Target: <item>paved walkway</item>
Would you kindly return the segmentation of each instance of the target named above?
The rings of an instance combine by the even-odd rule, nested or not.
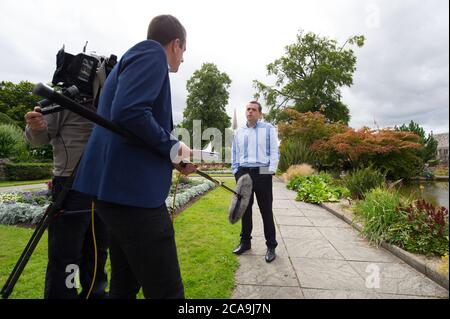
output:
[[[46,189],[48,186],[44,183],[38,183],[40,184],[23,185],[4,187],[0,187],[0,193],[14,192],[17,191],[28,191],[33,190]]]
[[[252,249],[239,257],[240,266],[236,274],[237,285],[232,298],[266,299],[303,299],[336,298],[340,299],[357,298],[381,298],[385,299],[404,298],[448,298],[449,292],[384,249],[372,247],[368,242],[360,237],[357,231],[343,221],[319,206],[295,201],[296,193],[285,188],[285,184],[274,178],[274,214],[277,230],[277,259],[268,265],[264,259],[266,250],[261,218],[256,202],[253,207],[254,223]]]

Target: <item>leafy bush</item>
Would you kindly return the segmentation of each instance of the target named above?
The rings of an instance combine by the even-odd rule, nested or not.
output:
[[[402,199],[397,191],[391,189],[381,188],[377,188],[367,193],[364,200],[356,203],[354,207],[354,212],[356,213],[355,220],[363,222],[363,234],[371,241],[378,245],[383,241],[397,245],[412,253],[442,256],[448,253],[448,210],[443,207],[438,208],[429,203],[424,200],[419,200],[412,203]]]
[[[9,124],[0,124],[0,158],[13,158],[19,160],[26,160],[29,158],[29,154],[26,142],[24,138],[23,133],[20,128],[15,125]]]
[[[13,204],[7,204],[0,205],[0,224],[8,225],[23,224],[29,224],[33,225],[38,223],[45,211],[45,207],[41,207],[29,204],[23,203],[17,203]]]
[[[6,177],[6,179],[11,181],[18,180],[33,180],[49,178],[52,174],[51,171],[53,167],[53,163],[6,163],[4,168]]]
[[[443,256],[448,253],[448,210],[444,207],[436,207],[422,199],[418,200],[406,207],[400,207],[399,210],[405,218],[396,225],[395,232],[390,240],[392,243],[396,244],[410,252],[428,255],[432,255]]]
[[[284,117],[285,118],[278,123],[278,129],[283,141],[288,140],[301,141],[308,147],[317,140],[323,139],[327,139],[334,135],[346,131],[346,126],[342,124],[328,121],[326,117],[319,112],[301,112],[288,108],[283,111]],[[301,163],[293,163],[297,165]]]
[[[428,161],[427,160],[427,165],[428,163],[430,167],[434,167],[439,165],[441,161],[438,159],[433,159]]]
[[[285,174],[283,174],[284,181],[289,182],[292,178],[300,176],[309,176],[313,174],[314,170],[310,165],[306,164],[303,164],[299,165],[291,165]]]
[[[53,149],[51,145],[47,144],[48,145],[43,145],[36,148],[33,148],[29,151],[31,156],[34,161],[41,162],[52,162],[53,160]]]
[[[449,171],[448,167],[446,168],[438,168],[434,169],[433,173],[434,173],[435,176],[449,176]]]
[[[331,176],[327,174],[322,173],[318,175],[294,177],[289,183],[287,187],[292,190],[297,191],[297,201],[302,201],[312,203],[317,203],[339,201],[339,199],[351,195],[347,188],[335,185]]]
[[[0,124],[8,124],[15,125],[15,123],[9,116],[5,114],[0,112]]]
[[[349,189],[353,198],[363,198],[365,193],[375,188],[383,186],[385,182],[386,176],[380,171],[375,169],[371,166],[362,168],[355,170],[348,175],[343,178],[344,185]]]
[[[304,143],[299,140],[286,140],[281,143],[280,148],[280,158],[278,167],[281,172],[285,172],[290,166],[305,163],[309,164],[314,165],[316,161],[316,157],[313,151]]]
[[[415,133],[395,131],[386,129],[377,131],[373,131],[367,128],[363,128],[356,131],[349,127],[345,132],[336,134],[325,140],[318,140],[312,145],[312,149],[316,151],[322,164],[330,167],[343,169],[367,166],[371,163],[378,169],[385,172],[388,178],[395,180],[403,178],[410,178],[419,173],[423,166],[423,160],[416,153],[422,146],[419,142],[419,137]]]
[[[362,222],[363,226],[362,234],[372,242],[378,245],[384,240],[388,241],[392,236],[392,234],[395,230],[396,225],[404,219],[401,212],[397,209],[402,201],[400,195],[395,189],[380,188],[376,188],[365,194],[365,199],[354,204],[355,220],[356,221]]]

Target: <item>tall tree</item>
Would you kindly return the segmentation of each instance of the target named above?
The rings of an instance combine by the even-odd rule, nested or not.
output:
[[[430,133],[427,138],[425,131],[418,123],[411,121],[408,125],[404,124],[398,128],[396,125],[395,130],[397,131],[410,132],[414,133],[419,136],[419,143],[423,146],[417,152],[418,156],[419,156],[423,159],[424,163],[435,158],[437,150],[438,142],[433,137]]]
[[[225,129],[230,127],[231,123],[231,119],[226,112],[226,105],[228,104],[229,94],[228,90],[231,83],[229,76],[225,72],[220,72],[216,65],[212,63],[204,63],[200,69],[195,71],[191,78],[187,81],[187,88],[188,94],[187,101],[187,105],[183,113],[184,119],[182,123],[182,127],[187,129],[190,133],[191,139],[193,136],[193,120],[201,120],[202,131],[208,128],[217,128],[225,137]],[[202,141],[202,147],[209,143],[209,141]],[[202,138],[198,136],[194,136],[195,139]]]
[[[269,109],[266,119],[273,122],[277,122],[282,114],[281,111],[286,107],[291,107],[301,112],[320,112],[325,115],[328,120],[335,122],[340,121],[347,125],[351,117],[348,108],[341,100],[341,87],[345,86],[350,87],[353,83],[353,75],[356,69],[356,58],[352,49],[345,47],[349,45],[364,46],[365,36],[354,36],[349,38],[340,48],[336,41],[325,37],[321,37],[313,33],[305,33],[300,30],[295,43],[286,47],[284,56],[267,65],[267,72],[269,76],[275,76],[275,84],[271,86],[257,80],[253,83],[257,91],[255,98],[263,97]]]
[[[19,125],[22,129],[25,125],[24,117],[25,113],[33,109],[33,108],[40,99],[42,99],[37,96],[31,94],[33,87],[34,89],[34,84],[30,82],[26,81],[21,81],[20,83],[16,84],[6,81],[2,81],[0,84],[0,113],[3,113],[13,120],[15,124]]]

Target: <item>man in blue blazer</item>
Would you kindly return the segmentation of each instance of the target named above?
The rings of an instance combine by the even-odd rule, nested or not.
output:
[[[110,288],[110,298],[135,298],[141,286],[146,298],[184,298],[184,291],[177,257],[173,226],[164,202],[170,189],[173,166],[186,175],[196,170],[195,165],[189,164],[181,168],[178,163],[183,155],[189,156],[192,152],[188,147],[171,135],[173,127],[169,72],[176,72],[183,61],[183,54],[186,49],[186,31],[182,25],[175,17],[168,15],[154,17],[149,26],[147,40],[140,42],[127,51],[111,72],[104,85],[98,108],[98,114],[128,130],[140,139],[143,144],[122,137],[106,129],[96,125],[86,147],[85,152],[79,166],[74,184],[74,189],[92,196],[95,200],[96,211],[108,227],[111,234],[110,256],[112,270]]]

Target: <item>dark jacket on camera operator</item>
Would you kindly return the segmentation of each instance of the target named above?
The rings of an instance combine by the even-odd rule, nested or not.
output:
[[[67,299],[86,298],[93,279],[95,258],[91,219],[91,202],[90,198],[71,189],[64,201],[63,212],[50,222],[48,229],[48,263],[46,273],[44,299]],[[70,177],[82,154],[93,128],[93,123],[86,119],[68,110],[42,116],[39,112],[29,112],[25,117],[28,123],[25,132],[26,139],[34,147],[51,144],[53,148],[54,165],[52,185],[52,197],[54,203],[65,185],[70,186]],[[107,276],[104,270],[107,257],[108,241],[108,233],[103,223],[95,215],[95,232],[97,248],[97,257],[98,265],[94,287],[90,296],[92,298],[102,298],[106,297]],[[68,275],[67,268],[74,264],[79,270],[82,291],[79,296],[75,285],[67,284]],[[39,129],[29,123],[39,117],[42,124]],[[95,107],[86,104],[85,107],[95,112]]]
[[[54,165],[53,176],[70,176],[79,159],[90,136],[93,126],[92,122],[68,110],[50,114],[43,116],[47,124],[47,129],[42,131],[34,131],[27,125],[25,131],[25,137],[32,147],[36,147],[44,145],[51,144],[53,148],[53,161]],[[95,107],[84,106],[95,112]]]

